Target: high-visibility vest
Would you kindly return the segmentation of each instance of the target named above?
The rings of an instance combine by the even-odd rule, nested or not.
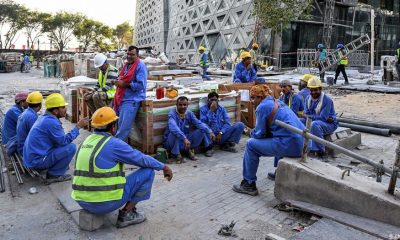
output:
[[[342,59],[341,57],[340,64],[341,65],[348,65],[348,58],[347,57],[343,57]]]
[[[75,158],[75,168],[72,187],[73,190],[71,196],[75,200],[89,202],[102,202],[122,199],[124,188],[126,182],[124,164],[120,163],[109,169],[102,169],[97,167],[95,163],[95,159],[106,143],[112,137],[98,134],[92,134],[81,144]]]
[[[399,47],[396,51],[398,60],[400,63],[400,49]]]
[[[117,68],[109,64],[107,69],[105,73],[104,74],[101,70],[99,73],[98,80],[99,86],[100,88],[104,88],[106,86],[108,75],[110,71],[116,72],[116,75],[118,75],[118,71],[119,72]],[[117,88],[113,85],[107,92],[106,91],[108,99],[113,99],[115,95],[116,89]]]
[[[200,65],[201,67],[205,67],[209,66],[210,63],[209,62],[208,55],[207,57],[206,53],[203,53],[200,57]],[[204,63],[203,58],[204,54],[206,56],[206,60]]]

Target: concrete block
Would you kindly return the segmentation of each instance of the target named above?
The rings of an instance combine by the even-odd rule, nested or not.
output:
[[[342,132],[336,132],[336,135],[338,139],[341,139],[346,138],[350,135],[345,131],[340,131]]]
[[[345,148],[351,150],[355,148],[361,144],[361,133],[355,132],[354,132],[345,138],[335,140],[333,143],[337,145]],[[331,149],[327,148],[327,153],[331,155],[336,155],[340,153],[336,150]]]
[[[104,223],[104,215],[97,215],[90,213],[85,210],[80,210],[79,213],[79,221],[78,225],[80,229],[88,231],[93,231],[99,229]]]
[[[336,135],[336,133],[335,133],[325,136],[325,139],[328,141],[333,142],[338,139]]]
[[[387,193],[387,186],[365,176],[361,176],[351,172],[350,176],[346,176],[341,180],[342,170],[336,167],[320,161],[311,159],[306,163],[301,163],[294,159],[285,158],[280,160],[278,165],[274,191],[275,197],[282,201],[297,200],[341,211],[390,224],[395,226],[400,227],[400,206],[399,193],[397,190],[394,197]]]
[[[352,131],[350,128],[342,127],[338,127],[335,131],[334,133],[345,132],[347,132],[348,136],[349,135],[353,132]]]

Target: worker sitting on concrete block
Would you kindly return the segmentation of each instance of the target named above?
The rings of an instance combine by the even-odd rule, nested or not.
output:
[[[208,93],[208,104],[200,108],[200,120],[208,126],[213,132],[216,137],[214,144],[221,145],[222,150],[236,153],[237,151],[235,145],[239,143],[242,134],[245,127],[244,123],[238,122],[231,125],[229,117],[225,108],[218,104],[219,99],[219,95],[215,92]],[[208,138],[208,135],[205,136]]]
[[[280,96],[280,100],[286,104],[298,117],[302,117],[303,115],[304,105],[302,100],[300,96],[293,91],[292,85],[289,80],[282,80],[280,83],[281,90],[283,94]]]
[[[304,74],[302,78],[300,78],[298,89],[299,87],[299,90],[298,95],[300,96],[303,103],[303,106],[305,106],[305,101],[310,94],[310,90],[307,86],[309,78],[310,80],[313,76],[310,74]]]
[[[117,80],[119,73],[118,69],[107,62],[107,57],[103,54],[99,53],[94,58],[94,67],[100,70],[98,77],[98,82],[94,91],[88,92],[84,97],[85,100],[92,114],[98,109],[105,106],[109,106],[111,102],[114,98],[116,87],[112,84],[111,80]]]
[[[129,145],[123,141],[113,136],[116,132],[116,122],[118,118],[114,110],[109,107],[104,107],[97,110],[93,115],[91,125],[95,128],[94,133],[88,136],[80,146],[76,155],[75,168],[71,196],[81,207],[89,212],[96,214],[104,214],[109,213],[125,205],[118,213],[117,227],[120,228],[145,221],[145,215],[136,211],[136,203],[149,199],[153,182],[155,175],[154,170],[163,170],[164,175],[169,182],[172,178],[173,174],[170,168],[152,157],[144,154]],[[141,168],[126,177],[124,164],[132,164]]]
[[[41,93],[37,91],[34,91],[29,94],[26,100],[26,101],[29,105],[28,109],[22,113],[18,119],[17,126],[17,148],[18,152],[22,157],[23,155],[23,149],[25,141],[31,129],[38,117],[38,113],[42,107],[42,105],[43,97]]]
[[[27,92],[21,92],[15,95],[15,105],[10,108],[6,113],[4,119],[2,131],[2,144],[6,146],[7,154],[11,156],[13,154],[17,151],[17,124],[19,116],[23,113],[24,109],[26,109],[28,105],[26,101],[28,94]]]
[[[164,137],[164,146],[172,155],[172,159],[178,163],[184,162],[181,152],[185,153],[190,160],[197,160],[197,159],[194,153],[194,149],[200,146],[203,141],[206,149],[205,155],[210,158],[213,154],[212,147],[212,141],[215,141],[215,136],[212,130],[205,124],[198,120],[192,111],[188,110],[188,97],[182,96],[177,99],[176,109],[171,110],[168,115],[168,122]],[[195,128],[195,130],[191,129]]]
[[[23,163],[25,167],[37,170],[48,170],[47,173],[46,182],[49,183],[67,181],[71,179],[71,175],[65,173],[69,169],[69,165],[76,151],[76,145],[72,142],[79,134],[79,129],[88,125],[88,119],[86,118],[79,120],[75,128],[72,129],[69,133],[65,134],[60,119],[66,116],[66,104],[62,95],[58,93],[53,93],[48,96],[45,101],[46,112],[38,118],[32,127],[25,141],[23,152]]]
[[[232,186],[235,192],[247,194],[255,196],[258,192],[256,185],[256,175],[259,163],[260,157],[264,156],[275,157],[274,165],[277,166],[279,159],[283,157],[300,157],[302,152],[304,140],[302,136],[292,132],[275,124],[274,121],[279,120],[295,127],[303,130],[304,126],[296,115],[284,103],[279,100],[275,99],[271,96],[271,91],[267,85],[257,85],[252,87],[250,91],[251,99],[256,109],[256,125],[250,134],[250,138],[247,142],[243,160],[243,179],[240,184]],[[274,178],[276,174],[272,174]]]
[[[243,60],[235,66],[235,70],[233,78],[233,82],[236,83],[242,83],[255,82],[253,81],[265,83],[266,79],[261,77],[257,77],[257,73],[254,68],[252,64],[252,59],[250,53],[247,51],[243,51],[239,57]]]
[[[200,46],[198,50],[200,54],[200,59],[199,64],[203,71],[202,78],[207,80],[211,80],[212,79],[208,76],[207,71],[209,67],[210,63],[208,57],[208,56],[205,52],[206,49],[202,46]]]
[[[334,104],[331,98],[322,91],[321,81],[318,78],[314,77],[309,80],[307,85],[310,90],[310,96],[306,99],[305,110],[304,112],[306,117],[311,118],[312,122],[310,132],[314,135],[323,139],[325,135],[329,135],[333,133],[338,127],[338,122],[336,118],[336,113],[334,108]],[[310,140],[309,151],[313,153],[322,158],[325,159],[326,156],[325,151],[325,146]],[[306,119],[303,119],[304,124]]]

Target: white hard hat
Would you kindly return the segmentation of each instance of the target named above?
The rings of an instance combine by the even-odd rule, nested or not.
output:
[[[94,57],[94,67],[97,68],[101,67],[105,62],[107,59],[107,58],[104,54],[100,53],[98,54]]]

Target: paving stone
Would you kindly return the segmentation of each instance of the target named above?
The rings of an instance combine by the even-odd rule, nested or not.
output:
[[[345,131],[340,131],[342,132],[337,132],[336,135],[338,139],[342,139],[348,137],[349,134]]]
[[[98,215],[92,214],[84,210],[80,210],[79,213],[78,217],[79,217],[78,221],[78,225],[80,229],[88,231],[93,231],[98,229],[103,226],[104,222],[104,215]]]

